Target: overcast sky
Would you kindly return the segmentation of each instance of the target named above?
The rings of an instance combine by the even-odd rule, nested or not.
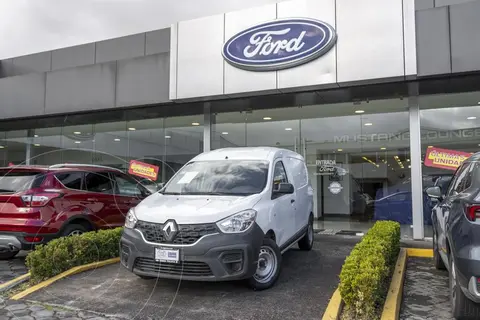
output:
[[[282,0],[0,0],[0,10],[1,14],[0,25],[0,59],[12,57],[90,42],[136,33],[163,28],[174,22],[271,3],[278,2]]]

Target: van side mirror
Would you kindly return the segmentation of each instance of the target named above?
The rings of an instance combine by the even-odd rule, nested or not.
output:
[[[426,192],[428,196],[434,199],[441,199],[442,197],[442,193],[440,187],[436,186],[432,187],[430,187],[426,189]]]
[[[294,186],[290,183],[279,183],[276,189],[273,190],[273,194],[278,196],[288,194],[293,194],[294,192]]]

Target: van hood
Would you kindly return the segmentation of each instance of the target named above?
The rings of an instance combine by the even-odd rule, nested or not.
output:
[[[179,224],[192,224],[211,223],[216,222],[233,214],[248,209],[252,209],[262,196],[258,194],[249,196],[227,196],[183,195],[164,195],[159,193],[155,193],[144,200],[135,208],[135,213],[138,220],[146,221],[156,223],[164,223],[169,219],[173,219]]]

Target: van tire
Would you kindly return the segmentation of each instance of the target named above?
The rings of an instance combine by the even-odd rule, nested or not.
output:
[[[268,289],[274,285],[278,278],[280,274],[282,262],[282,255],[280,250],[278,246],[275,241],[269,238],[264,238],[260,249],[258,258],[257,269],[254,275],[248,281],[248,285],[254,290],[259,291],[263,290]],[[269,268],[273,268],[273,270],[268,271]],[[261,266],[264,269],[260,270]]]
[[[314,240],[313,217],[311,216],[310,216],[307,228],[307,230],[304,236],[298,241],[298,245],[300,249],[305,251],[309,251],[313,248]]]
[[[452,257],[450,257],[449,287],[450,291],[449,289],[453,317],[458,320],[469,320],[478,319],[477,315],[480,314],[480,306],[469,299],[465,295],[460,287],[458,279],[455,275],[456,273],[456,269],[455,264]]]
[[[18,251],[6,251],[4,252],[0,252],[0,260],[7,260],[12,259],[20,252]]]
[[[86,227],[80,224],[69,224],[63,229],[62,234],[63,237],[68,236],[75,235],[79,235],[84,233],[88,231]]]

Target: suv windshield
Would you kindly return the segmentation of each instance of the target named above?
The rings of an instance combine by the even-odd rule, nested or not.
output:
[[[268,162],[264,161],[218,160],[220,161],[203,161],[190,163],[181,170],[168,184],[162,193],[167,194],[213,195],[249,195],[259,193],[265,188],[268,175]]]
[[[4,170],[0,170],[0,193],[13,193],[29,189],[29,188],[33,187],[34,182],[43,176],[40,172],[36,171],[20,171]],[[35,182],[35,186],[36,185],[41,183]]]

